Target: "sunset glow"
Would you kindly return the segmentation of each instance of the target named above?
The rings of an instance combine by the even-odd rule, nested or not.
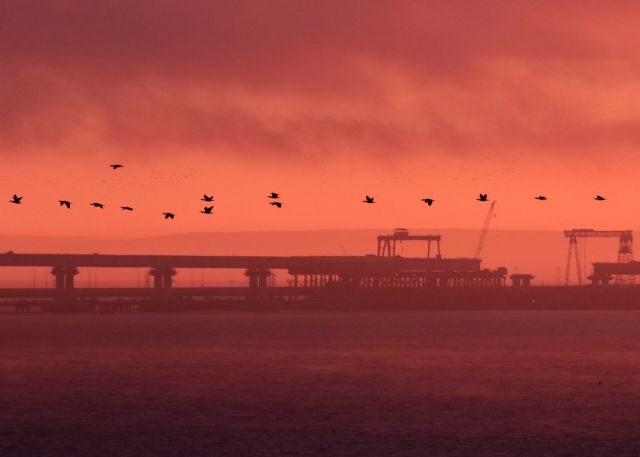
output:
[[[0,147],[4,158],[2,190],[7,201],[14,192],[25,196],[23,207],[4,206],[4,233],[41,235],[148,234],[201,231],[394,227],[478,228],[487,208],[474,200],[480,191],[500,202],[494,228],[561,229],[573,226],[635,227],[634,197],[639,188],[633,172],[638,166],[640,92],[637,30],[640,7],[632,2],[537,2],[515,8],[513,1],[369,2],[365,11],[354,2],[332,1],[211,2],[145,1],[44,1],[0,2]],[[214,193],[217,201],[215,217],[202,217],[199,196]],[[280,212],[266,204],[265,196],[273,190],[282,193],[284,205]],[[73,201],[73,211],[63,213],[56,203],[60,198]],[[378,205],[361,205],[364,194],[375,195]],[[127,203],[137,210],[127,215],[117,209]],[[88,206],[92,201],[104,201],[104,212]],[[419,200],[427,196],[437,201],[429,209]],[[175,212],[175,221],[164,221],[161,212]],[[109,163],[124,162],[125,168],[112,172]],[[607,202],[593,202],[596,193],[607,195]],[[545,203],[532,199],[540,193],[550,196]]]

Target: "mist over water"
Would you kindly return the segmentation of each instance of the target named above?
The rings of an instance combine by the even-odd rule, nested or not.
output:
[[[413,456],[436,455],[639,455],[640,421],[640,313],[629,312],[368,312],[129,314],[101,317],[90,315],[3,315],[0,320],[0,409],[0,456],[132,455],[234,455],[386,455]]]

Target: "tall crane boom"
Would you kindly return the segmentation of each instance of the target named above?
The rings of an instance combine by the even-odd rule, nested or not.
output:
[[[481,252],[485,241],[489,226],[493,215],[496,202],[494,200],[491,204],[487,214],[477,247],[476,249],[474,258],[480,258]]]

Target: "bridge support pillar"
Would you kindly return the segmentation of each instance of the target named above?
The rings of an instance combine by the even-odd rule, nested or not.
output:
[[[80,273],[76,267],[63,266],[65,267],[52,267],[51,273],[55,279],[55,288],[60,291],[71,291],[74,287],[74,276]]]
[[[268,285],[268,279],[272,274],[270,270],[265,268],[250,268],[246,270],[245,274],[249,279],[249,287],[252,289],[258,288],[259,289],[266,288]]]
[[[344,274],[340,275],[339,280],[341,286],[347,288],[356,288],[360,287],[361,279],[361,277],[357,276],[353,276],[349,274]]]
[[[173,277],[177,274],[175,270],[176,269],[169,268],[164,270],[162,275],[163,277],[163,285],[165,289],[172,288],[173,284]]]
[[[177,273],[175,269],[171,267],[154,267],[149,270],[148,274],[153,278],[153,285],[154,295],[149,309],[159,309],[155,307],[159,307],[164,308],[171,305],[169,302],[170,296],[167,291],[173,287],[173,278]]]
[[[165,289],[172,288],[173,284],[173,277],[177,274],[176,270],[171,267],[154,267],[149,270],[149,275],[153,276],[153,285],[154,289],[159,290]]]
[[[89,310],[82,304],[75,300],[73,295],[74,283],[74,278],[79,272],[77,268],[73,266],[57,266],[52,268],[51,273],[54,277],[56,293],[56,301],[52,304],[48,305],[44,305],[44,309],[51,312],[71,312],[84,311]]]
[[[609,285],[611,280],[612,280],[612,276],[610,275],[598,275],[594,274],[588,278],[592,280],[592,285]]]

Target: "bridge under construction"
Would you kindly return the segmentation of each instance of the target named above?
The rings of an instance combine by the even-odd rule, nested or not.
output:
[[[75,311],[129,309],[133,307],[144,309],[310,309],[314,308],[423,309],[433,308],[490,309],[579,309],[583,307],[599,308],[640,309],[640,288],[631,281],[619,283],[616,278],[640,276],[640,262],[633,262],[628,255],[616,263],[595,262],[590,285],[564,286],[532,286],[532,274],[513,274],[509,276],[506,268],[482,268],[480,258],[447,258],[442,256],[440,235],[412,235],[405,229],[396,229],[393,233],[378,236],[377,255],[351,256],[212,256],[77,254],[23,254],[8,252],[0,255],[0,267],[47,267],[54,279],[53,287],[35,288],[0,288],[0,305],[23,311],[36,307],[49,311]],[[95,270],[101,268],[145,268],[151,280],[148,287],[76,287],[75,277],[84,268]],[[173,280],[178,273],[188,269],[240,270],[246,278],[246,283],[236,287],[176,287]],[[631,254],[631,231],[596,232],[588,228],[564,232],[570,239],[570,247],[579,236],[598,237],[602,235],[620,237],[622,254]],[[425,250],[422,257],[404,257],[397,255],[397,245],[405,242],[422,243]],[[277,285],[271,280],[276,271],[287,273],[286,285]]]
[[[182,299],[204,298],[209,299],[243,299],[256,302],[267,299],[280,299],[288,301],[302,301],[343,294],[358,295],[355,291],[372,290],[411,290],[469,288],[497,288],[506,286],[507,268],[483,269],[479,258],[444,258],[440,253],[440,235],[410,235],[406,229],[397,229],[392,234],[378,236],[378,255],[352,256],[205,256],[68,254],[21,254],[10,252],[0,255],[0,267],[49,267],[54,279],[52,288],[24,288],[0,289],[0,300],[9,305],[17,300],[26,303],[42,302],[46,308],[74,308],[79,301],[93,301],[115,299],[145,299],[157,305]],[[145,268],[152,279],[151,287],[123,288],[77,288],[74,279],[82,268]],[[247,279],[246,285],[241,287],[174,287],[174,277],[180,269],[234,269],[243,271]],[[396,244],[410,241],[426,243],[426,257],[407,258],[396,255]],[[284,270],[290,279],[287,286],[271,286],[269,279],[275,270]],[[516,275],[513,279],[515,285],[528,285],[528,275]],[[434,256],[430,255],[435,242]]]

